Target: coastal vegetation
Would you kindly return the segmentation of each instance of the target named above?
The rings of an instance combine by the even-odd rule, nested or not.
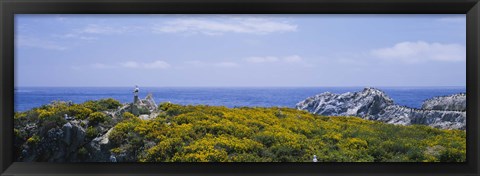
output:
[[[464,162],[466,158],[466,135],[464,130],[444,130],[422,125],[407,126],[390,124],[347,116],[322,116],[290,108],[273,107],[269,108],[257,107],[245,107],[229,108],[221,106],[191,105],[181,105],[169,103],[163,103],[158,106],[156,117],[144,120],[126,111],[117,117],[110,112],[122,106],[116,99],[91,101],[80,104],[73,104],[58,102],[15,114],[15,143],[18,157],[22,156],[22,148],[35,148],[47,138],[50,130],[62,128],[67,122],[62,115],[68,114],[78,120],[80,125],[86,132],[85,144],[94,138],[103,135],[108,139],[108,155],[116,156],[118,161],[141,162],[311,162],[315,154],[319,162]],[[77,161],[87,160],[88,156],[94,155],[88,145],[78,145],[74,154]],[[27,126],[36,126],[35,130],[25,130]],[[41,160],[42,156],[35,159]]]

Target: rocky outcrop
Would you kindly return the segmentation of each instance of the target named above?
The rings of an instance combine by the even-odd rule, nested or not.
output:
[[[132,103],[126,104],[121,107],[116,111],[113,114],[113,116],[118,117],[122,115],[123,113],[128,112],[129,112],[137,116],[148,114],[149,115],[156,111],[158,107],[154,100],[153,96],[152,94],[148,94],[145,98],[140,100],[136,103]]]
[[[110,159],[111,154],[110,150],[112,147],[108,138],[113,128],[111,128],[111,129],[107,131],[107,133],[95,138],[90,142],[86,146],[89,152],[89,155],[87,161],[98,162],[108,162]]]
[[[386,123],[404,125],[418,124],[427,125],[443,129],[465,129],[465,125],[466,113],[461,111],[434,110],[430,109],[417,109],[396,105],[391,98],[386,95],[383,91],[373,88],[365,88],[363,91],[351,93],[335,94],[327,92],[307,98],[296,105],[296,108],[300,110],[306,110],[314,114],[333,116],[355,116],[370,120],[374,120],[381,121]],[[443,102],[444,106],[449,102]]]
[[[25,143],[22,147],[22,155],[19,160],[28,162],[41,160],[51,162],[78,161],[77,151],[82,146],[86,144],[85,129],[80,125],[81,121],[74,120],[66,123],[60,128],[59,127],[50,129],[43,135],[38,135],[38,140],[33,141],[29,143]],[[43,129],[33,129],[35,134],[41,134]]]
[[[360,92],[356,92],[352,93],[350,92],[342,94],[335,94],[327,92],[310,97],[301,102],[296,105],[297,109],[306,110],[312,113],[330,116],[365,116],[373,114],[378,114],[382,110],[389,106],[394,105],[393,100],[388,97],[381,91],[377,89],[371,88],[367,88]]]
[[[144,98],[134,103],[125,104],[115,109],[108,109],[100,112],[107,116],[102,122],[96,123],[89,123],[89,116],[82,118],[71,116],[62,113],[62,117],[57,115],[40,118],[38,117],[31,118],[23,117],[18,117],[15,123],[15,154],[16,161],[29,162],[35,162],[39,161],[46,162],[110,162],[133,161],[134,156],[128,152],[121,153],[117,156],[111,152],[112,146],[109,137],[115,125],[125,120],[124,113],[127,112],[133,113],[131,108],[134,107],[139,111],[135,115],[144,120],[149,120],[158,116],[160,113],[151,93]],[[54,102],[57,104],[51,104],[47,106],[68,108],[74,105],[72,103],[64,102]],[[65,113],[70,111],[64,110]]]
[[[415,109],[397,105],[393,105],[387,107],[382,111],[378,114],[374,114],[366,117],[365,119],[371,120],[375,120],[393,124],[409,125],[413,124],[417,124],[426,125],[442,129],[460,129],[464,130],[466,126],[466,112],[455,111],[433,110]]]
[[[153,97],[153,96],[150,92],[145,98],[145,99],[140,100],[140,105],[145,107],[146,108],[151,112],[155,111],[157,109],[157,105],[154,100]]]
[[[460,94],[452,94],[454,95],[435,97],[427,100],[423,102],[422,107],[422,109],[436,110],[457,111],[466,111],[466,96],[465,92]]]

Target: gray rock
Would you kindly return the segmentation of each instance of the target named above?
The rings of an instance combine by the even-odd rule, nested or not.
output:
[[[114,112],[112,114],[113,117],[120,117],[124,114],[123,113],[127,112],[131,112],[131,104],[126,104],[124,105]]]
[[[387,106],[381,113],[369,116],[368,119],[372,120],[376,120],[388,123],[395,124],[405,125],[418,124],[426,125],[438,128],[445,129],[460,129],[464,130],[466,125],[466,112],[456,111],[430,110],[416,109],[401,106],[397,105]]]
[[[26,143],[21,146],[21,158],[18,159],[21,161],[32,162],[37,161],[60,162],[77,161],[77,154],[78,149],[85,143],[85,130],[79,125],[81,124],[77,121],[74,120],[66,123],[60,127],[51,128],[43,134],[39,131],[36,131],[34,134],[39,136],[40,140],[34,144],[30,144]]]
[[[140,115],[139,118],[143,120],[149,120],[150,119],[150,115],[144,114],[145,115]]]
[[[62,127],[63,135],[63,140],[67,146],[72,146],[69,151],[76,150],[76,148],[84,143],[84,141],[86,133],[84,128],[80,126],[80,121],[70,121],[72,122],[68,122]]]
[[[317,95],[310,97],[296,105],[297,109],[306,110],[314,114],[329,115],[354,116],[366,116],[370,114],[375,114],[380,112],[380,111],[388,106],[393,105],[393,100],[388,97],[381,91],[377,89],[371,88],[366,88],[362,91],[353,93],[349,92],[342,94],[335,94],[328,92]]]
[[[435,97],[431,99],[424,101],[422,105],[422,109],[436,110],[457,111],[466,111],[466,94],[462,93],[460,94],[456,94],[445,96]]]
[[[63,141],[64,141],[66,145],[70,145],[72,141],[73,137],[72,134],[73,132],[72,128],[73,128],[70,122],[67,122],[64,126],[63,124],[62,130],[64,134]]]
[[[151,112],[156,110],[157,109],[157,105],[154,100],[153,97],[154,96],[150,93],[144,98],[146,99],[141,100],[141,104],[145,107]]]
[[[90,152],[90,157],[88,161],[101,162],[106,162],[110,161],[111,152],[110,151],[111,147],[109,139],[108,140],[109,135],[113,129],[112,127],[108,132],[103,135],[93,139],[87,146],[87,148]]]
[[[426,109],[416,109],[395,105],[392,99],[383,92],[374,88],[366,88],[362,91],[353,93],[335,94],[327,92],[308,98],[300,102],[295,107],[300,110],[306,110],[314,114],[333,116],[355,116],[370,120],[376,120],[391,124],[407,125],[418,124],[427,125],[443,129],[465,129],[466,113],[459,111],[434,110]],[[448,104],[444,102],[444,106]]]
[[[112,114],[113,117],[120,117],[123,113],[128,112],[129,112],[137,116],[144,114],[151,114],[151,113],[156,111],[158,107],[153,98],[153,96],[150,92],[145,98],[140,100],[136,103],[131,103],[123,105],[123,106],[113,113]]]
[[[15,128],[22,132],[17,136],[16,153],[16,161],[33,162],[80,162],[107,162],[112,161],[110,157],[113,156],[116,162],[130,161],[131,162],[136,161],[136,151],[125,151],[121,153],[113,155],[110,151],[112,149],[112,145],[108,138],[113,128],[113,126],[124,119],[120,118],[125,112],[131,112],[132,107],[136,107],[139,113],[135,115],[142,115],[140,119],[148,120],[156,117],[159,113],[157,106],[151,93],[144,99],[140,100],[136,103],[131,103],[123,105],[119,109],[111,111],[105,111],[105,113],[113,118],[107,123],[103,123],[93,126],[98,133],[97,137],[93,139],[86,137],[86,129],[89,123],[88,120],[76,120],[67,116],[65,124],[53,123],[49,126],[41,126],[39,121],[29,121],[25,120],[20,123],[16,123]],[[38,142],[27,142],[28,138],[36,135],[40,139]]]

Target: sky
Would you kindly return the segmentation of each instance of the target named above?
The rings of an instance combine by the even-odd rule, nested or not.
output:
[[[20,14],[15,16],[15,87],[131,87],[135,85],[147,87],[348,87],[381,86],[385,87],[408,86],[466,86],[466,22],[464,14],[452,15],[272,15],[65,15]]]

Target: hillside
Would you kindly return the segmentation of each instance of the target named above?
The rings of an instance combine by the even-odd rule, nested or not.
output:
[[[421,125],[402,126],[367,120],[355,117],[339,117],[314,115],[304,111],[288,108],[257,108],[247,107],[231,108],[215,106],[185,106],[168,103],[161,103],[156,111],[158,115],[154,118],[142,119],[127,112],[120,116],[110,113],[122,107],[116,100],[91,101],[81,104],[72,104],[59,102],[28,111],[15,114],[15,138],[16,156],[18,161],[76,162],[80,161],[107,162],[198,162],[311,162],[314,154],[320,162],[439,162],[464,162],[466,157],[466,131],[456,130],[443,130]],[[68,122],[62,118],[64,113],[71,115],[74,119]]]

